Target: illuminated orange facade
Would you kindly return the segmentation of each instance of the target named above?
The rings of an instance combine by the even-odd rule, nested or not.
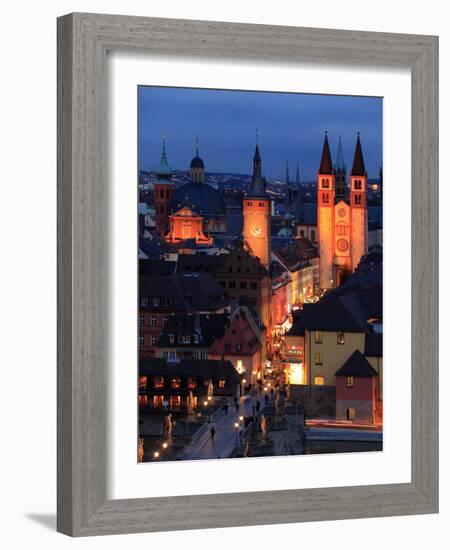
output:
[[[251,187],[248,194],[243,200],[243,217],[244,221],[243,230],[243,239],[246,246],[252,254],[258,258],[263,266],[268,270],[271,260],[270,227],[271,206],[270,199],[266,192],[265,186],[262,177],[260,152],[257,144],[253,161],[253,174]]]
[[[164,238],[168,243],[179,243],[184,241],[193,239],[198,244],[210,245],[214,240],[210,237],[206,236],[203,231],[203,218],[188,207],[183,207],[177,212],[169,217],[170,230]]]
[[[342,197],[341,193],[336,198],[336,176],[333,168],[327,134],[325,138],[321,162],[318,174],[317,190],[318,194],[317,206],[318,210],[317,215],[319,242],[320,268],[320,287],[325,289],[340,286],[347,274],[353,272],[358,265],[362,256],[367,253],[367,178],[362,153],[360,139],[358,134],[352,170],[350,177],[350,198]]]

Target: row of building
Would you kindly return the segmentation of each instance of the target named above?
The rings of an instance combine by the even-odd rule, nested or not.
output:
[[[382,388],[382,296],[381,283],[382,249],[369,255],[369,232],[367,198],[367,177],[359,134],[348,184],[340,141],[336,164],[332,163],[328,137],[325,133],[317,186],[317,197],[315,225],[302,217],[300,198],[287,180],[286,213],[295,205],[296,233],[292,238],[273,231],[273,205],[262,171],[262,162],[258,144],[255,149],[251,186],[239,204],[227,202],[223,194],[206,183],[204,164],[197,149],[191,164],[191,180],[177,188],[172,181],[164,142],[154,188],[155,230],[149,229],[143,221],[140,228],[139,351],[142,380],[141,393],[146,406],[155,406],[167,401],[158,389],[170,390],[199,391],[213,378],[223,391],[241,391],[242,385],[254,384],[265,375],[267,361],[282,362],[286,382],[298,387],[302,397],[313,412],[318,403],[326,413],[337,417],[375,422],[381,418]],[[168,372],[163,385],[156,389],[154,379],[148,381],[149,373],[157,369]],[[232,210],[241,215],[242,225],[239,235],[228,224]],[[183,393],[171,392],[172,404],[182,403]],[[180,382],[167,382],[177,378],[172,370],[182,374]],[[195,389],[187,380],[195,377]],[[205,371],[200,383],[202,363]],[[215,367],[223,374],[214,375]]]

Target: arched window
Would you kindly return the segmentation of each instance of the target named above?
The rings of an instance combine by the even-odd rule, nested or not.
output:
[[[338,223],[336,227],[336,234],[339,236],[344,236],[348,235],[348,225],[344,223]]]

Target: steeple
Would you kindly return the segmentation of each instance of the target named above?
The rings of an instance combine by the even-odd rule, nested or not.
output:
[[[319,169],[319,174],[333,174],[333,168],[327,133],[325,129],[325,135],[321,161]]]
[[[258,198],[267,198],[267,194],[262,176],[262,166],[258,143],[258,132],[256,129],[256,144],[255,151],[253,159],[253,171],[252,180],[248,196]]]
[[[364,163],[360,139],[360,134],[358,131],[357,136],[357,140],[355,150],[353,163],[351,175],[354,176],[365,176],[367,175]]]
[[[337,155],[336,159],[335,170],[336,174],[338,172],[345,173],[346,169],[344,161],[343,151],[341,139],[341,136],[339,136]]]
[[[301,187],[300,178],[299,163],[297,159],[296,168],[296,173],[295,182],[296,194],[295,213],[297,221],[297,222],[301,222],[303,218],[302,204],[301,197]]]
[[[290,182],[289,169],[288,159],[286,159],[286,165],[285,178],[285,182],[288,186]]]
[[[343,150],[342,145],[341,136],[339,136],[337,153],[336,162],[334,169],[336,176],[335,186],[336,192],[335,196],[338,201],[346,199],[348,190],[346,174],[346,167],[344,161]]]
[[[156,230],[160,235],[164,235],[168,228],[168,208],[172,193],[173,187],[171,180],[172,171],[167,162],[166,145],[166,137],[163,135],[162,144],[162,148],[160,162],[155,171],[157,178],[154,187],[155,211],[156,211],[155,222]]]
[[[199,157],[199,144],[198,133],[196,136],[196,142],[195,149],[196,155],[192,160],[190,165],[191,171],[191,178],[194,183],[204,183],[204,164],[203,160]]]
[[[159,183],[170,183],[170,178],[172,174],[172,171],[168,164],[166,152],[166,136],[163,136],[162,141],[162,149],[160,161],[159,165],[156,167],[155,172],[158,177]]]
[[[296,166],[296,171],[295,184],[296,188],[299,188],[300,186],[300,180],[299,167],[299,163],[297,159]]]

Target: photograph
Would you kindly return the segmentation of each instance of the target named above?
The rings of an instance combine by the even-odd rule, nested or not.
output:
[[[382,112],[383,98],[312,94],[138,86],[138,260],[139,264],[138,345],[138,462],[256,457],[382,450],[383,388]]]

